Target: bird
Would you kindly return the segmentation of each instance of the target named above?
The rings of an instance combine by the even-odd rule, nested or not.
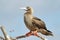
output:
[[[37,34],[40,33],[47,36],[53,36],[52,32],[46,28],[46,25],[44,21],[37,17],[33,16],[33,8],[29,6],[28,6],[24,8],[20,8],[25,10],[24,17],[24,22],[26,26],[26,27],[31,31],[26,34],[28,36],[32,35],[36,36],[40,36]]]

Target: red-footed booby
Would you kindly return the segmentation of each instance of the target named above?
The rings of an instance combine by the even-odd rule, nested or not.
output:
[[[51,31],[47,30],[45,22],[38,18],[33,16],[32,13],[33,15],[33,11],[32,7],[28,6],[25,8],[20,8],[23,9],[27,12],[24,13],[24,20],[26,27],[31,31],[26,34],[28,36],[32,35],[39,36],[37,33],[39,32],[43,34],[48,36],[49,35],[53,36],[51,35],[53,35]]]

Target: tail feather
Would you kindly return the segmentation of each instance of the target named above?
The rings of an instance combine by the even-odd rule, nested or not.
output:
[[[39,32],[47,36],[53,36],[52,32],[48,30],[43,29],[39,29]]]
[[[48,32],[53,33],[51,31],[47,30]]]
[[[52,32],[48,30],[46,31],[48,31],[47,34],[48,35],[49,35],[53,36]]]

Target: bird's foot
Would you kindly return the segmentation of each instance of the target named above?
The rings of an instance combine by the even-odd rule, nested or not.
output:
[[[26,36],[31,36],[31,31],[27,33]]]
[[[38,31],[31,31],[27,33],[26,36],[32,36],[30,35],[39,36],[37,32]]]

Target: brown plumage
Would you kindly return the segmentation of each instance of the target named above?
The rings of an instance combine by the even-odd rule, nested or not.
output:
[[[53,35],[51,31],[47,30],[45,23],[40,19],[36,17],[35,17],[32,15],[33,11],[31,7],[27,6],[29,7],[26,7],[26,10],[24,11],[26,11],[24,15],[24,21],[27,28],[31,31],[36,31],[41,33],[45,35]],[[29,34],[29,33],[28,32],[28,34]],[[34,33],[33,32],[33,34],[34,34]]]

